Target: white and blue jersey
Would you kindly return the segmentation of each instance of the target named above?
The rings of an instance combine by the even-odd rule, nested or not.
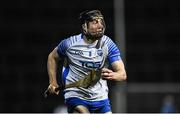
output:
[[[81,86],[79,87],[73,87],[65,88],[64,93],[64,95],[65,99],[74,97],[79,98],[85,100],[94,101],[98,101],[108,99],[108,92],[107,81],[102,79],[100,73],[98,72],[100,68],[107,67],[110,65],[114,62],[121,59],[119,50],[115,44],[110,38],[105,35],[100,39],[102,40],[98,40],[92,44],[88,44],[84,41],[83,36],[83,34],[78,34],[80,35],[75,35],[68,38],[60,42],[61,43],[57,46],[58,50],[57,51],[61,59],[62,58],[66,58],[67,62],[63,67],[62,75],[62,79],[65,86],[74,83],[82,81],[81,82]],[[93,72],[91,71],[95,71],[95,73]],[[92,83],[87,83],[90,82]],[[82,86],[85,85],[87,86]]]

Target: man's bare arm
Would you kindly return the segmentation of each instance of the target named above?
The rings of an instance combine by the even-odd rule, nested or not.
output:
[[[49,54],[47,62],[47,69],[49,77],[49,85],[48,89],[50,93],[55,94],[53,93],[57,94],[60,92],[55,90],[55,89],[59,87],[59,86],[57,82],[56,76],[57,72],[57,65],[59,60],[60,60],[59,56],[57,52],[57,47]]]
[[[125,72],[124,64],[122,60],[118,60],[120,61],[116,61],[112,63],[112,69],[114,70],[107,69],[109,68],[104,68],[102,69],[102,73],[101,74],[104,79],[118,81],[123,81],[127,79],[126,70]]]

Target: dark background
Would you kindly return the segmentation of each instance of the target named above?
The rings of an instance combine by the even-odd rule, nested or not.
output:
[[[178,5],[178,1],[172,0],[173,1],[163,0],[150,0],[146,1],[140,0],[138,1],[128,0],[125,2],[126,34],[126,38],[127,42],[126,43],[127,63],[128,73],[130,76],[128,79],[129,82],[139,82],[137,83],[144,82],[169,82],[176,83],[180,82],[180,79],[178,75],[180,71],[180,66],[179,68],[180,60],[179,62],[180,54],[180,45],[179,47],[180,42],[179,38],[180,34],[179,30],[180,24],[180,9]],[[130,77],[134,74],[135,76]]]
[[[114,24],[113,1],[95,0],[85,1],[87,0],[63,0],[44,1],[40,0],[36,1],[24,0],[15,0],[17,1],[8,0],[6,1],[1,1],[0,6],[0,85],[1,89],[0,100],[0,112],[52,112],[54,108],[60,104],[63,104],[63,97],[51,97],[45,100],[42,95],[48,84],[48,77],[46,67],[47,56],[58,43],[63,39],[72,35],[80,33],[80,27],[77,19],[80,12],[89,9],[100,9],[104,15],[107,27],[106,30],[106,34],[114,40]],[[179,65],[180,51],[180,42],[179,38],[180,34],[179,30],[180,22],[180,11],[178,1],[156,0],[151,0],[147,1],[141,0],[136,1],[134,0],[125,0],[124,6],[125,10],[126,52],[126,66],[128,77],[128,83],[179,83],[180,81],[179,75],[180,69]],[[136,93],[127,93],[127,112],[158,112],[160,107],[163,94],[150,94],[144,93],[140,94]],[[176,103],[180,103],[179,98],[177,98]],[[173,95],[178,96],[178,93]]]

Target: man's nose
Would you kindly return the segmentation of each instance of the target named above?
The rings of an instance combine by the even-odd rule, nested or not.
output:
[[[99,20],[97,23],[98,27],[103,27],[102,21]]]

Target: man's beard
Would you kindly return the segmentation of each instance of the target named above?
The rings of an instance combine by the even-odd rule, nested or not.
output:
[[[85,34],[88,39],[92,39],[97,40],[101,38],[104,34],[104,30],[102,30],[102,31],[94,33],[87,32],[86,34]]]

